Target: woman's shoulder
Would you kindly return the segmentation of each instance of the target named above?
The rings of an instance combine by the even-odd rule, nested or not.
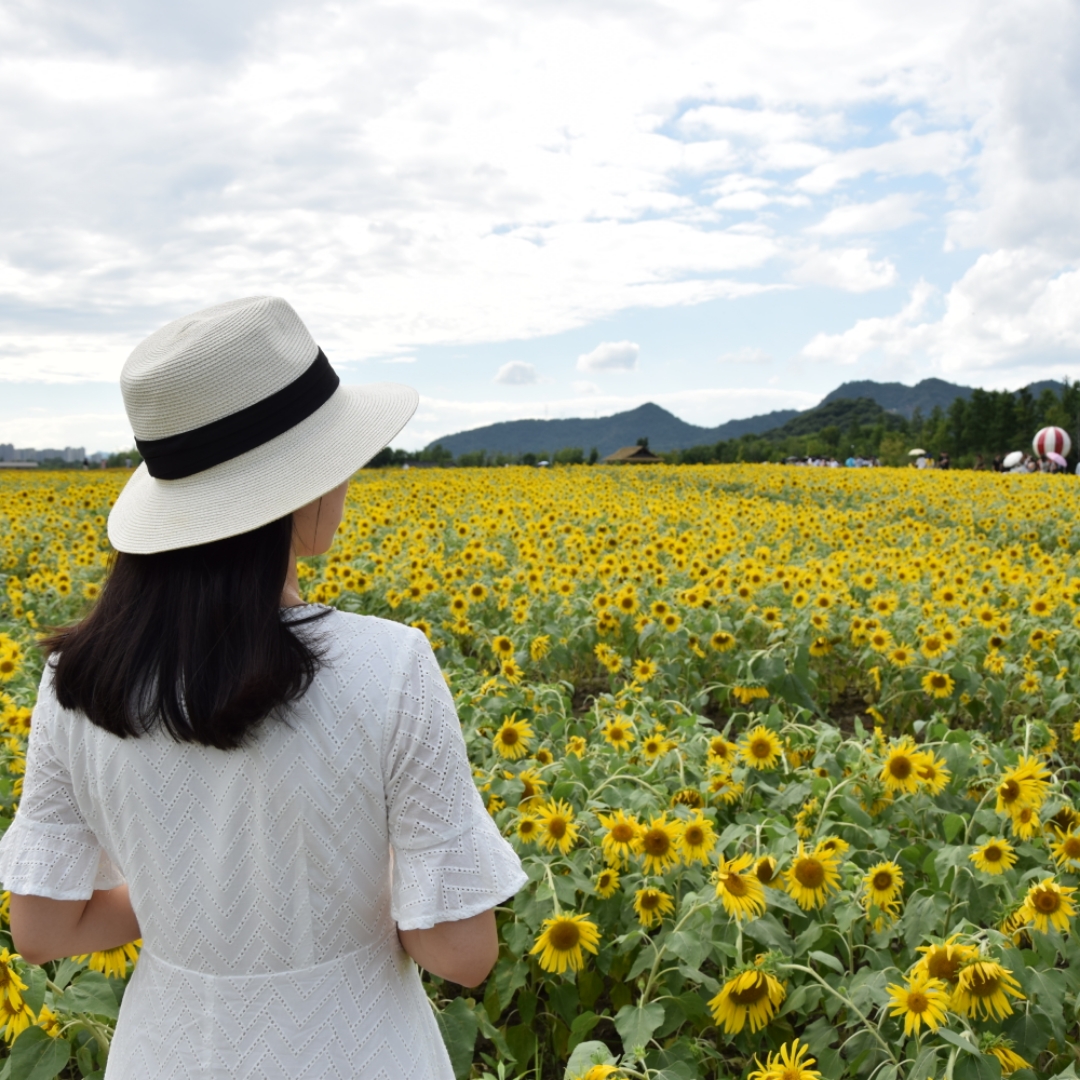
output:
[[[420,630],[398,622],[380,617],[347,612],[334,608],[322,608],[318,617],[308,623],[315,635],[353,650],[364,647],[378,650],[395,652],[410,651],[421,647],[427,641]],[[319,605],[307,605],[293,610],[307,614],[318,609]]]

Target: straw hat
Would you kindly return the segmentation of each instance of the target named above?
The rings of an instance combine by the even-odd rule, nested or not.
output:
[[[288,514],[337,486],[385,447],[410,419],[419,400],[415,390],[392,382],[344,387],[293,308],[283,299],[262,296],[227,302],[176,320],[159,329],[136,348],[124,365],[120,382],[127,412],[143,461],[121,493],[108,518],[108,538],[118,551],[144,554],[195,545],[246,532]]]

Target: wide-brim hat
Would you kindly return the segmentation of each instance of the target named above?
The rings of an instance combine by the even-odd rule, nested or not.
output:
[[[221,304],[168,323],[140,344],[126,361],[120,379],[125,406],[143,461],[120,494],[108,518],[108,539],[121,553],[146,554],[200,544],[247,532],[291,513],[346,481],[396,436],[414,413],[419,397],[411,387],[390,383],[344,386],[292,307],[281,298],[258,296]]]

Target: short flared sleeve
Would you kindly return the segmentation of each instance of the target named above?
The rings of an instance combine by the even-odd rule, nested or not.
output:
[[[0,841],[0,883],[3,889],[22,895],[35,895],[60,900],[88,900],[95,889],[107,890],[124,884],[124,880],[85,821],[76,803],[71,776],[56,731],[61,712],[53,692],[51,668],[45,667],[31,725],[22,797],[15,817]]]
[[[459,722],[449,690],[426,638],[420,632],[410,632],[400,658],[396,692],[392,694],[383,750],[383,772],[387,800],[389,835],[393,853],[392,914],[400,929],[418,929],[471,917],[491,908],[513,895],[527,880],[517,855],[499,832],[485,808],[474,783]]]

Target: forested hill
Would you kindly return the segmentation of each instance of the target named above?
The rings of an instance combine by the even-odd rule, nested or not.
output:
[[[881,383],[870,380],[852,381],[843,384],[824,398],[822,404],[841,399],[869,398],[887,411],[898,413],[911,420],[917,410],[924,416],[929,416],[935,408],[946,411],[957,398],[970,399],[974,388],[951,383],[937,378],[927,378],[910,387],[900,383]],[[1052,389],[1056,395],[1063,389],[1063,383],[1051,380],[1044,380],[1027,386],[1028,391],[1035,399],[1046,389]]]
[[[594,446],[602,457],[622,447],[635,444],[639,438],[648,437],[650,447],[658,451],[680,449],[701,443],[711,443],[748,434],[759,434],[779,426],[801,414],[796,410],[783,410],[726,423],[711,429],[687,423],[656,404],[648,403],[635,409],[605,417],[543,420],[530,419],[502,422],[440,438],[437,443],[455,457],[482,452],[492,455],[518,455],[529,452],[551,454],[562,447],[581,447],[587,452]]]

